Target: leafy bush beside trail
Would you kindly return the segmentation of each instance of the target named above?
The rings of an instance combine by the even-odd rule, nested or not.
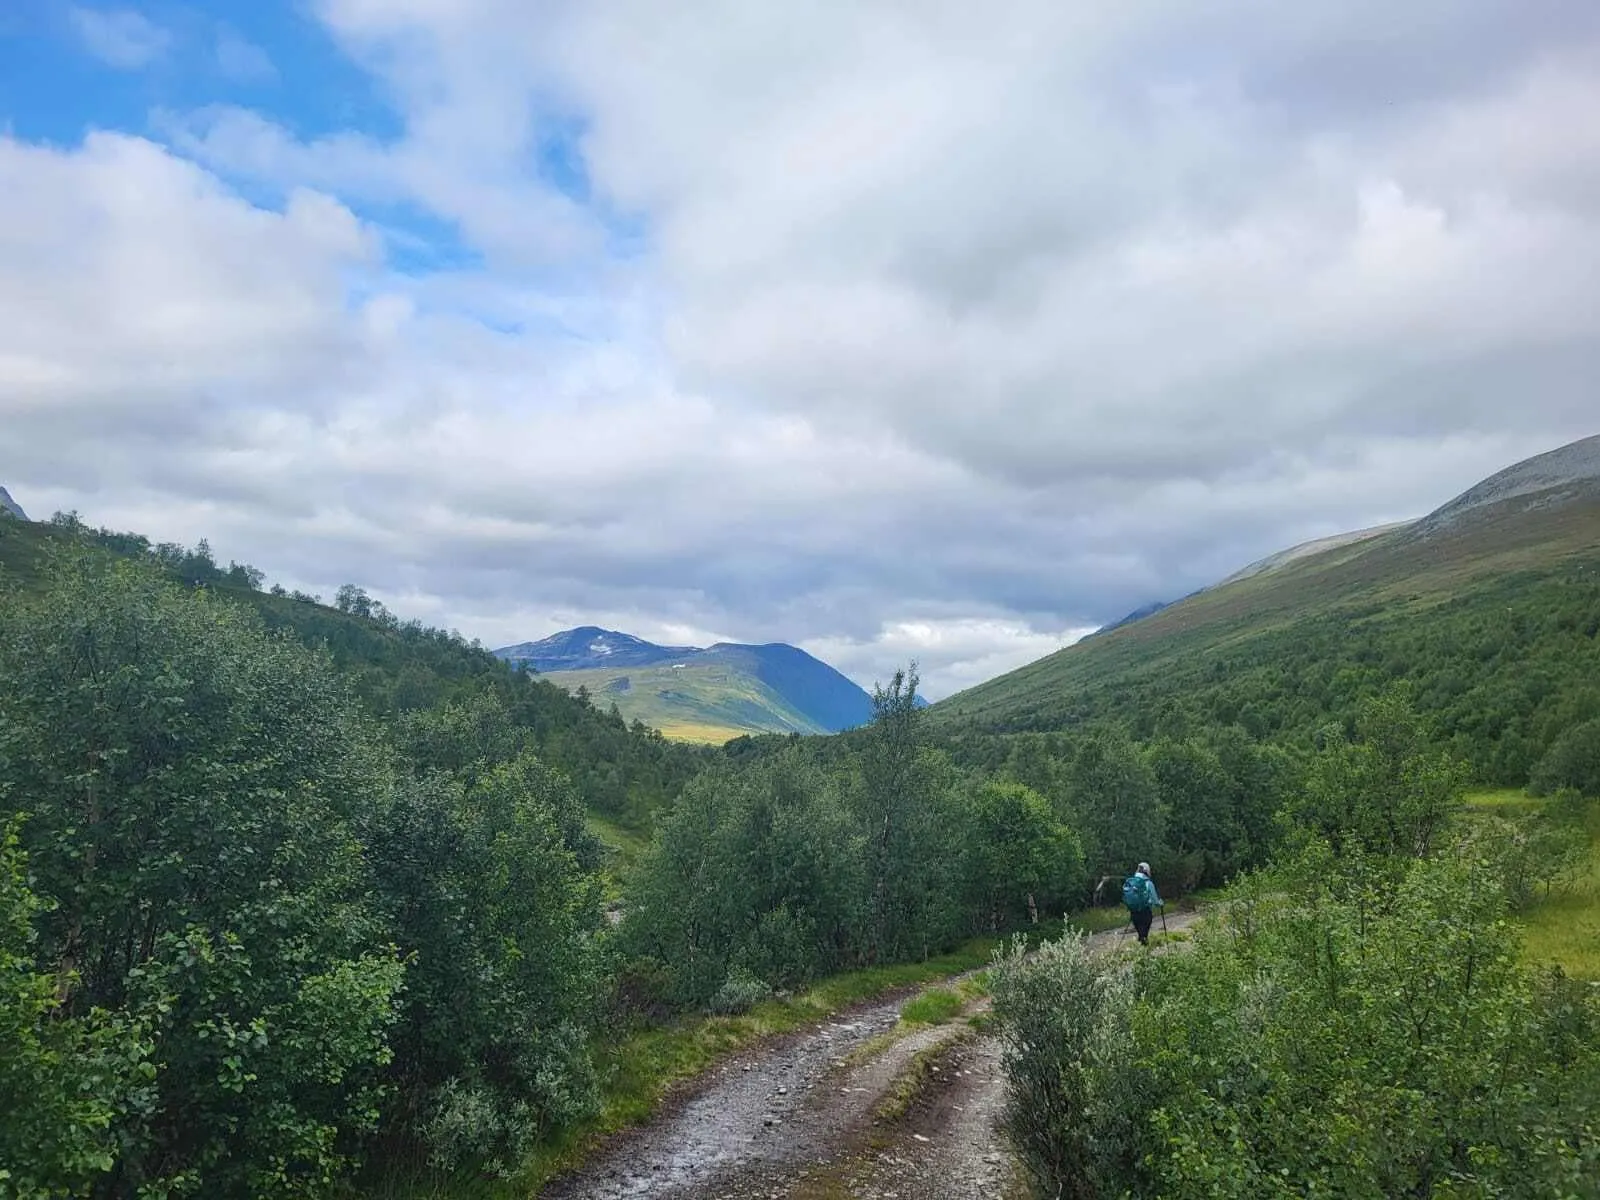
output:
[[[1090,957],[1074,936],[1025,959],[1015,950],[1001,958],[993,975],[995,1006],[1007,1038],[1011,1131],[1044,1194],[1068,1197],[1187,1197],[1594,1196],[1600,1175],[1600,997],[1589,984],[1521,969],[1501,878],[1468,842],[1383,876],[1351,869],[1314,846],[1289,866],[1240,882],[1218,901],[1218,915],[1183,953],[1135,962]]]

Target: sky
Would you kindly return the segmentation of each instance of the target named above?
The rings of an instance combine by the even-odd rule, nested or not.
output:
[[[353,581],[399,612],[498,646],[592,623],[671,643],[792,641],[869,686],[913,658],[933,699],[1025,663],[1151,600],[1171,600],[1298,541],[1423,514],[1498,468],[1600,429],[1600,8],[1593,0],[1137,0],[1115,5],[1038,0],[830,0],[784,5],[735,0],[157,0],[122,6],[10,0],[0,3],[0,481],[34,517],[75,509],[90,523],[213,548],[291,587],[327,595]]]

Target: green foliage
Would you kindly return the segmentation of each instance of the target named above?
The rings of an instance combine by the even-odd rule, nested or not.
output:
[[[965,875],[971,906],[979,914],[987,910],[992,931],[1038,914],[1040,908],[1061,911],[1083,887],[1084,857],[1078,836],[1055,815],[1046,799],[1023,784],[987,782],[977,787],[968,801]]]
[[[1029,1163],[1045,1188],[1076,1196],[1200,1196],[1584,1195],[1600,1162],[1600,1002],[1586,985],[1523,973],[1495,873],[1468,855],[1412,861],[1398,890],[1365,891],[1359,879],[1337,879],[1333,859],[1315,855],[1294,870],[1253,880],[1227,894],[1189,952],[1134,966],[1090,960],[1068,946],[1040,954],[1038,965],[1014,958],[996,972],[996,1005],[1007,1025],[1019,1098],[1011,1118]]]
[[[1586,819],[1592,803],[1570,788],[1530,808],[1525,797],[1520,808],[1470,812],[1468,833],[1480,857],[1497,869],[1509,907],[1514,912],[1524,912],[1536,905],[1565,897],[1581,880],[1589,864],[1591,842]]]
[[[367,728],[320,657],[266,633],[236,609],[176,591],[129,564],[108,569],[82,558],[58,565],[50,587],[0,608],[0,788],[29,804],[24,840],[44,907],[33,915],[34,958],[64,982],[61,1015],[92,1022],[100,1009],[149,1023],[150,1059],[158,1068],[147,1103],[123,1106],[114,1119],[116,1188],[183,1194],[301,1195],[327,1187],[376,1117],[377,1074],[401,974],[366,906],[362,859],[350,825],[353,813],[379,800],[388,780]]]
[[[876,723],[851,741],[787,745],[742,754],[693,781],[639,863],[628,888],[622,943],[631,963],[624,975],[632,1003],[648,1008],[651,998],[681,1005],[705,1004],[738,969],[777,987],[793,987],[827,972],[931,956],[977,931],[1032,917],[1051,904],[1063,904],[1082,884],[1083,859],[1078,836],[1044,798],[1022,784],[967,780],[922,740],[913,674],[879,692]]]
[[[76,1017],[63,1014],[55,978],[35,971],[32,921],[48,905],[30,892],[25,877],[26,858],[19,849],[16,820],[0,832],[0,1113],[0,1194],[20,1200],[81,1193],[113,1166],[117,1149],[113,1126],[121,1112],[149,1102],[145,1089],[155,1070],[149,1059],[151,1048],[140,1022],[117,1019],[98,1009]]]
[[[595,1104],[594,1078],[585,1043],[601,987],[595,932],[600,922],[598,877],[591,872],[599,850],[583,823],[581,807],[567,783],[526,752],[497,763],[496,756],[515,752],[512,743],[489,738],[498,751],[479,755],[484,742],[474,736],[449,751],[434,741],[441,762],[455,764],[456,774],[432,773],[400,783],[388,804],[370,813],[362,832],[388,924],[409,964],[392,1074],[401,1101],[393,1108],[394,1135],[403,1139],[421,1132],[436,1162],[448,1166],[471,1160],[496,1171],[511,1171],[538,1141],[589,1113]],[[463,726],[446,713],[442,725],[464,735],[482,733],[482,725]]]
[[[1534,795],[1547,795],[1565,788],[1573,789],[1587,796],[1600,796],[1600,717],[1572,727],[1556,738],[1530,774],[1529,789]]]
[[[1164,844],[1165,816],[1158,801],[1157,778],[1136,747],[1127,737],[1112,729],[1092,734],[1080,741],[1068,768],[1068,784],[1075,814],[1084,827],[1090,867],[1097,873],[1128,873],[1139,861],[1152,860],[1156,850]]]
[[[1363,699],[1352,717],[1353,737],[1341,729],[1330,730],[1324,750],[1315,760],[1303,790],[1291,799],[1284,814],[1298,835],[1310,834],[1328,842],[1336,855],[1349,852],[1381,856],[1424,857],[1448,821],[1461,808],[1467,772],[1446,754],[1431,747],[1416,713],[1402,696],[1391,694]]]
[[[737,966],[774,985],[789,987],[850,963],[860,943],[862,920],[862,842],[838,789],[796,749],[743,770],[729,767],[707,773],[690,784],[671,816],[661,822],[656,843],[642,856],[628,890],[622,942],[633,956],[660,962],[670,979],[670,999],[687,1004],[707,1002]]]
[[[1133,1141],[1130,1126],[1138,1114],[1128,1110],[1143,1098],[1129,1087],[1133,1081],[1128,1024],[1133,995],[1132,981],[1125,971],[1109,971],[1092,955],[1084,936],[1069,933],[1028,956],[1021,942],[1014,942],[998,955],[990,974],[995,1013],[1001,1024],[1008,1084],[1005,1125],[1027,1168],[1046,1193],[1076,1200],[1119,1195]]]
[[[1546,889],[1546,897],[1517,914],[1522,931],[1524,961],[1534,965],[1557,965],[1576,977],[1600,982],[1600,799],[1580,799],[1570,792],[1560,795],[1556,811],[1535,812],[1534,817],[1543,819],[1544,828],[1560,831],[1563,852],[1573,857],[1559,863],[1560,872]]]
[[[1254,740],[1308,748],[1327,724],[1349,720],[1362,700],[1406,682],[1436,744],[1469,765],[1473,778],[1489,785],[1520,786],[1566,731],[1600,717],[1600,591],[1591,512],[1572,528],[1583,544],[1578,553],[1542,562],[1537,544],[1507,548],[1534,556],[1532,569],[1508,571],[1497,558],[1464,576],[1413,577],[1430,559],[1381,549],[1387,561],[1361,576],[1336,553],[1275,576],[1214,589],[1145,620],[1093,639],[933,706],[930,717],[939,736],[970,738],[979,730],[1013,734],[1115,726],[1141,741],[1165,735],[1179,740],[1238,725]]]
[[[709,1002],[708,1008],[711,1013],[719,1015],[734,1015],[746,1012],[772,995],[772,988],[745,968],[735,965],[729,972],[727,977]]]
[[[174,545],[153,545],[141,535],[91,528],[70,513],[49,524],[9,523],[0,530],[0,585],[10,581],[24,589],[38,586],[61,555],[89,552],[101,559],[131,559],[190,589],[200,589],[254,611],[267,629],[323,651],[366,711],[384,720],[450,703],[468,707],[483,696],[492,696],[540,759],[569,776],[589,807],[635,827],[647,825],[652,813],[667,806],[712,751],[681,746],[576,699],[555,685],[513,669],[459,634],[400,619],[354,584],[341,587],[336,606],[326,606],[315,596],[260,590],[260,572],[250,567],[218,568],[205,543],[193,551]]]

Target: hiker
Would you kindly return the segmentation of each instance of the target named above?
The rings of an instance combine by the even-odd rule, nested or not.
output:
[[[1141,945],[1148,945],[1148,935],[1151,928],[1153,909],[1164,905],[1150,876],[1150,868],[1148,862],[1141,862],[1133,875],[1129,876],[1123,886],[1124,903],[1128,907],[1133,925]]]

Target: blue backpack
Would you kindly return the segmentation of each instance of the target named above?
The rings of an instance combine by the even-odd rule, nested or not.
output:
[[[1134,874],[1125,881],[1123,887],[1123,902],[1130,911],[1141,911],[1150,909],[1148,893],[1144,878],[1138,874]]]

